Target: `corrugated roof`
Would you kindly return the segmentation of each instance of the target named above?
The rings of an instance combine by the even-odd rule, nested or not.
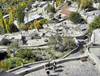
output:
[[[68,15],[72,13],[72,11],[65,10],[61,10],[63,11],[60,11],[60,13],[67,14]]]

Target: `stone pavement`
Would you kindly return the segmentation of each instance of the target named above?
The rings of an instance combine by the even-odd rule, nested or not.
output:
[[[89,61],[82,62],[79,60],[75,60],[77,61],[69,61],[64,63],[58,64],[57,63],[57,67],[56,72],[53,72],[53,70],[50,70],[50,76],[100,76],[100,72],[97,67],[96,69],[96,66],[92,65],[93,64]],[[30,73],[25,75],[26,76],[47,76],[46,73],[45,69],[43,69],[33,72]]]

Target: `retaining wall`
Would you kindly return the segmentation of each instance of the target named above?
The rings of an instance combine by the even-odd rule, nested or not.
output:
[[[23,70],[16,73],[16,74],[23,75],[27,74],[31,72],[38,71],[36,70],[43,69],[45,64],[46,63],[43,63],[37,66],[32,67],[28,69]],[[88,57],[88,55],[84,55],[82,56],[69,58],[61,59],[54,60],[50,62],[51,64],[52,65],[54,61],[58,64],[62,63],[67,61],[78,60],[81,58]],[[8,72],[10,72],[9,70]]]

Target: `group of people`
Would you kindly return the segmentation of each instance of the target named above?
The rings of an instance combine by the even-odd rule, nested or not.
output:
[[[46,65],[45,63],[45,68],[47,76],[51,75],[50,74],[49,68],[50,69],[51,68],[50,65],[51,65],[49,61]],[[56,62],[54,60],[53,65],[53,72],[55,72],[56,66]]]

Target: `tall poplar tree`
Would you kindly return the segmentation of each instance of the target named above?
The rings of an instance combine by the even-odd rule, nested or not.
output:
[[[10,25],[13,21],[14,23],[14,17],[12,11],[10,11],[9,16],[9,23]]]
[[[24,7],[23,7],[19,5],[18,4],[16,12],[17,22],[20,27],[20,24],[24,22]]]
[[[78,8],[80,8],[81,0],[77,0]]]
[[[10,33],[10,27],[8,23],[8,20],[6,19],[4,19],[4,22],[7,33]]]
[[[4,23],[3,18],[2,12],[0,10],[0,25],[2,28],[4,32],[6,32]]]

